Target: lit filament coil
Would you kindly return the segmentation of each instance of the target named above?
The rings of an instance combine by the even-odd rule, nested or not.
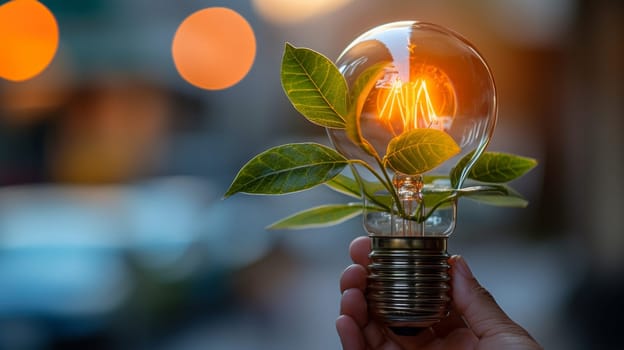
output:
[[[395,135],[418,128],[432,128],[446,131],[450,129],[456,110],[456,101],[455,92],[449,78],[440,70],[432,66],[422,66],[417,78],[404,83],[399,77],[393,77],[389,82],[386,78],[379,88],[377,99],[377,114],[379,119],[386,123]]]

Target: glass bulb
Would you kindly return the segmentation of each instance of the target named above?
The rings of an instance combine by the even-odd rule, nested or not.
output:
[[[337,65],[351,89],[361,74],[369,68],[379,64],[385,64],[382,72],[365,99],[359,121],[362,135],[375,149],[380,157],[384,157],[389,142],[395,137],[414,129],[429,128],[443,131],[450,135],[460,147],[461,152],[428,173],[411,176],[395,173],[393,182],[405,209],[412,215],[416,209],[424,213],[431,209],[425,198],[453,191],[449,181],[427,176],[439,174],[447,175],[458,160],[470,152],[474,152],[456,187],[461,187],[471,167],[487,146],[495,124],[497,111],[495,86],[489,67],[477,51],[468,41],[452,31],[434,24],[412,21],[403,21],[382,25],[372,29],[355,39],[338,58]],[[456,215],[456,201],[438,208],[423,223],[407,220],[391,213],[365,212],[365,228],[370,235],[395,236],[448,236],[454,231]],[[377,168],[375,160],[352,142],[344,130],[328,129],[329,136],[337,150],[350,158],[362,159]]]

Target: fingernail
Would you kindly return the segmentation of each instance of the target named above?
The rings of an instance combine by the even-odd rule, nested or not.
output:
[[[459,255],[455,257],[455,264],[453,264],[453,268],[464,277],[468,279],[469,279],[473,278],[473,275],[464,258],[463,257]]]

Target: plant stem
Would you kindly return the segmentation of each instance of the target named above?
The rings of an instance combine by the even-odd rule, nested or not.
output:
[[[367,163],[365,161],[357,159],[353,159],[349,162],[362,165],[364,167],[380,181],[392,196],[397,205],[397,208],[401,216],[405,217],[405,213],[401,202],[396,191],[392,185],[392,183],[388,175],[383,166],[381,166],[382,171],[385,179],[374,169]],[[375,158],[379,161],[377,157]]]
[[[416,211],[416,221],[419,223],[421,223],[425,221],[425,220],[421,214],[422,208],[424,204],[424,199],[423,199],[419,202],[418,203]]]
[[[385,182],[387,181],[383,179],[369,164],[362,160],[358,159],[352,159],[348,161],[351,163],[362,165],[364,167],[372,174],[383,184],[386,189],[390,191],[391,188],[390,188],[388,183]]]
[[[417,222],[421,223],[427,220],[433,213],[436,210],[442,205],[445,203],[450,202],[457,199],[458,196],[457,193],[454,193],[444,198],[436,203],[422,218],[417,218]]]
[[[392,185],[392,181],[389,176],[388,172],[387,172],[382,160],[378,157],[380,156],[375,156],[375,159],[377,163],[381,169],[384,176],[391,189],[389,189],[390,192],[393,197],[394,200],[397,204],[397,208],[399,212],[399,214],[403,217],[407,217],[407,213],[406,213],[402,202],[398,196],[398,192],[397,194],[395,187]]]
[[[362,192],[363,196],[372,202],[376,205],[390,212],[392,211],[392,208],[388,207],[385,203],[380,202],[374,195],[375,194],[371,194],[367,191],[366,186],[363,179],[359,175],[355,169],[355,168],[354,164],[350,164],[350,167],[353,175],[357,183],[359,184],[361,192]]]

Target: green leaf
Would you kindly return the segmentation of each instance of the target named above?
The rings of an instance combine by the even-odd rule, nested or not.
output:
[[[464,156],[459,161],[453,168],[450,173],[450,178],[451,184],[453,188],[457,188],[459,187],[460,177],[461,177],[465,167],[466,167],[468,163],[472,158],[474,154],[474,150]]]
[[[324,127],[341,129],[345,128],[345,117],[348,111],[347,102],[348,88],[344,78],[333,63],[326,57],[312,50],[304,48],[296,48],[286,42],[281,69],[281,80],[284,91],[295,108],[311,122]]]
[[[522,176],[532,169],[537,165],[537,161],[534,159],[506,153],[492,152],[486,152],[481,155],[468,174],[468,177],[478,181],[490,183],[506,183]],[[455,187],[459,181],[459,177],[464,168],[471,158],[473,153],[470,153],[461,159],[452,171],[451,178]]]
[[[517,192],[507,185],[477,185],[455,190],[446,190],[423,192],[424,201],[427,208],[430,208],[428,213],[424,216],[423,221],[430,217],[435,210],[448,207],[451,203],[459,198],[464,197],[485,204],[493,206],[510,207],[524,208],[528,205],[528,201]]]
[[[434,206],[440,202],[441,201],[446,200],[449,196],[453,194],[453,190],[449,190],[447,191],[432,191],[434,192],[423,191],[423,198],[425,206],[425,207],[430,208]]]
[[[497,184],[498,185],[479,185],[467,187],[460,189],[447,191],[446,193],[450,195],[454,193],[454,197],[457,198],[464,197],[487,205],[509,207],[518,207],[523,208],[528,205],[528,201],[519,193],[509,186]],[[436,204],[433,201],[427,205]]]
[[[490,152],[485,152],[479,159],[469,173],[469,177],[478,181],[494,183],[503,183],[511,181],[523,175],[532,169],[537,165],[537,161],[531,158],[523,157],[511,154]]]
[[[349,110],[346,120],[346,132],[349,139],[368,154],[377,158],[377,153],[373,146],[368,141],[364,139],[361,133],[360,118],[363,106],[370,92],[380,77],[389,62],[380,62],[368,68],[359,75],[354,84],[351,93],[351,102]]]
[[[341,174],[332,179],[325,183],[328,187],[337,192],[350,196],[354,198],[361,198],[360,187],[356,180],[347,176]],[[385,191],[384,185],[378,182],[367,181],[362,179],[360,179],[363,183],[365,189],[370,193],[377,193],[381,191]]]
[[[527,207],[529,202],[519,193],[510,187],[505,185],[496,185],[495,187],[487,186],[491,188],[483,191],[478,191],[466,192],[466,190],[471,188],[462,189],[463,193],[463,197],[476,201],[480,203],[493,206],[506,207],[523,208]],[[475,186],[479,188],[484,186]]]
[[[423,179],[424,183],[433,183],[434,181],[438,181],[443,180],[446,182],[450,183],[450,181],[449,176],[445,175],[439,175],[435,174],[437,175],[427,175],[423,176]]]
[[[344,168],[348,164],[348,160],[331,148],[315,143],[299,143],[297,144],[288,144],[272,148],[256,156],[243,166],[234,180],[224,197],[228,197],[239,192],[254,194],[284,194],[304,190],[323,183],[337,176]]]
[[[362,199],[361,189],[360,186],[356,180],[341,174],[330,180],[325,183],[326,186],[335,191],[353,198]],[[371,203],[390,211],[392,207],[392,197],[388,194],[378,194],[381,192],[386,190],[382,183],[367,181],[360,178],[359,181],[362,181],[366,196]]]
[[[449,135],[442,131],[434,129],[414,129],[398,136],[391,140],[388,146],[387,154],[384,158],[384,163],[394,170],[407,175],[414,175],[421,174],[434,168],[458,153],[460,149],[456,143]]]
[[[267,227],[269,229],[300,229],[326,227],[336,225],[363,213],[364,208],[361,203],[351,203],[347,204],[336,204],[324,205],[305,210],[292,215],[276,222]]]
[[[326,182],[325,185],[331,189],[339,193],[355,198],[361,199],[360,187],[357,182],[353,179],[341,174]]]

